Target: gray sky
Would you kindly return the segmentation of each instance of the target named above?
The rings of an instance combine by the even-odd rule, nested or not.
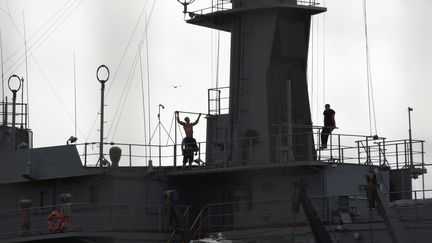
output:
[[[106,99],[106,133],[109,141],[121,142],[144,143],[143,107],[142,103],[140,69],[138,65],[128,86],[127,80],[141,41],[145,35],[146,18],[151,17],[148,29],[148,56],[144,40],[141,54],[145,89],[145,118],[148,123],[147,75],[150,79],[150,116],[152,133],[156,125],[158,104],[162,104],[167,108],[162,111],[162,122],[168,130],[175,110],[184,110],[205,113],[207,109],[207,89],[215,85],[217,32],[184,23],[181,5],[175,0],[148,1],[144,0],[37,0],[0,0],[0,27],[2,32],[4,65],[6,79],[12,72],[25,77],[24,65],[14,66],[23,62],[23,12],[25,17],[29,52],[28,59],[30,116],[30,125],[34,132],[34,143],[36,147],[63,144],[69,136],[74,134],[74,77],[73,54],[76,61],[78,142],[98,141],[98,122],[93,126],[99,108],[100,86],[95,77],[95,70],[103,63],[111,69],[111,77],[106,86],[111,86]],[[413,107],[412,120],[414,138],[432,141],[432,135],[430,126],[432,99],[431,68],[432,44],[431,15],[427,12],[432,6],[432,2],[425,0],[382,0],[367,2],[370,56],[378,135],[393,139],[408,138],[408,106]],[[328,8],[328,12],[314,18],[311,54],[315,57],[309,66],[311,70],[309,83],[314,124],[322,125],[322,111],[325,103],[330,103],[336,112],[338,132],[369,135],[369,129],[363,8],[361,0],[327,0],[321,2]],[[229,74],[229,34],[221,33],[220,65],[219,86],[227,86]],[[198,140],[205,140],[205,123],[201,122],[196,134]],[[198,0],[191,7],[209,6],[209,0]],[[431,159],[432,145],[426,143],[427,161]],[[127,100],[121,100],[123,89],[127,90]],[[122,111],[120,120],[115,115]],[[142,19],[138,21],[144,8]],[[177,89],[171,85],[181,85]],[[149,73],[145,70],[148,63]]]

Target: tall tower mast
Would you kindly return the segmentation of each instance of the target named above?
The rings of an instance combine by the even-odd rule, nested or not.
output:
[[[240,161],[244,164],[252,160],[259,163],[273,163],[280,153],[274,149],[286,147],[286,161],[310,161],[315,160],[315,150],[314,146],[307,83],[307,62],[311,16],[327,11],[325,7],[320,7],[316,1],[276,0],[232,0],[230,9],[221,9],[221,4],[225,4],[229,1],[217,1],[218,6],[212,6],[210,13],[198,12],[189,13],[191,19],[187,20],[188,23],[225,31],[231,32],[230,101],[230,111],[227,119],[223,123],[227,125],[226,139],[237,141],[232,143],[232,151],[243,151],[247,143],[243,139],[250,138],[253,149],[250,153],[238,152],[231,152],[230,157],[231,161]],[[209,127],[215,127],[214,123],[221,123],[220,119],[209,120]]]

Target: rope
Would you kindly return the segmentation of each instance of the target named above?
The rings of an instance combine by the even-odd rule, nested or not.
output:
[[[114,127],[114,129],[111,142],[114,138],[118,129],[118,126],[120,122],[121,115],[123,112],[127,97],[128,93],[129,93],[134,73],[135,73],[139,58],[139,48],[137,52],[138,53],[136,53],[126,81],[126,83],[124,87],[120,98],[120,102],[118,102],[114,115],[115,122],[113,122],[113,124],[110,128],[108,132],[107,137],[111,134],[111,131]]]
[[[59,12],[67,5],[68,5],[68,2],[65,3],[54,15],[37,30],[34,34],[30,36],[29,41],[33,39],[33,37],[39,33],[48,23],[50,23],[53,18],[58,15]],[[5,63],[18,53],[24,46],[25,45],[20,45],[20,47],[15,50],[9,57],[4,60]],[[12,16],[9,14],[6,15],[13,21]],[[23,38],[21,35],[21,34],[18,30],[18,33],[22,39]],[[68,9],[73,5],[73,4],[70,6],[65,8]],[[57,20],[53,22],[56,23],[58,23],[58,18]],[[15,26],[17,29],[16,23]],[[48,29],[51,28],[50,26]],[[46,33],[45,31],[44,34]],[[76,1],[78,0],[74,0]]]
[[[368,98],[368,102],[369,124],[369,128],[370,136],[372,136],[372,112],[373,114],[374,126],[375,130],[375,134],[377,134],[376,118],[374,100],[373,94],[372,79],[370,60],[368,35],[367,16],[367,11],[366,0],[363,0],[364,20],[365,39],[366,51],[367,73],[367,80]],[[373,111],[370,110],[372,109]]]
[[[38,38],[37,39],[28,49],[29,53],[30,51],[34,52],[40,48],[44,42],[48,40],[48,39],[64,22],[84,1],[85,0],[82,0],[79,4],[74,7],[62,20],[61,18],[67,13],[64,13]],[[7,72],[14,73],[25,61],[25,59],[21,61],[20,61],[24,56],[26,54],[21,54],[18,58],[6,71]],[[11,18],[12,21],[15,26],[15,27],[18,31],[18,28],[14,20]],[[24,37],[20,34],[19,34],[22,39],[24,39]],[[45,37],[41,42],[40,40],[44,37]],[[52,31],[49,33],[47,32]]]
[[[139,17],[130,36],[127,44],[123,52],[122,56],[118,65],[114,73],[112,80],[109,85],[107,91],[105,95],[106,96],[108,95],[114,82],[116,79],[118,73],[126,55],[133,38],[134,34],[135,36],[136,31],[146,7],[148,1],[146,1],[143,8],[142,9]]]
[[[147,134],[146,125],[145,106],[145,100],[144,83],[142,65],[142,60],[141,56],[142,52],[141,53],[142,47],[142,43],[140,43],[140,53],[139,57],[140,65],[140,74],[141,88],[142,104],[143,118],[144,136],[144,144],[147,144]],[[147,162],[147,146],[144,146],[145,152],[145,158]]]

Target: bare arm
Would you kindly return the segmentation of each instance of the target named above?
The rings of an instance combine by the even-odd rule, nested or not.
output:
[[[177,110],[175,113],[177,122],[182,125],[185,125],[185,123],[181,121],[180,121],[179,117],[179,113]]]
[[[194,123],[192,123],[193,126],[197,124],[198,123],[201,116],[201,112],[198,117]]]

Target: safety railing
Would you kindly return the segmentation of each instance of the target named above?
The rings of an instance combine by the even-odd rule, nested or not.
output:
[[[193,232],[197,237],[210,233],[244,229],[251,230],[267,230],[270,228],[281,228],[288,229],[296,227],[308,226],[309,224],[306,218],[303,214],[297,214],[291,211],[293,200],[274,200],[252,201],[245,200],[236,202],[209,204],[204,207],[196,220],[199,223],[193,228]],[[379,223],[384,221],[378,210],[370,210],[366,193],[362,194],[329,196],[315,196],[310,198],[314,208],[324,225],[340,225],[345,223],[356,224]],[[388,205],[391,208],[396,207],[403,207],[407,208],[421,205],[423,209],[422,214],[414,213],[410,214],[404,213],[399,215],[405,221],[432,221],[432,203],[425,204],[424,201],[416,200],[412,200],[409,205],[405,205],[403,201],[394,202]],[[399,208],[395,211],[400,213]]]
[[[169,211],[166,205],[152,204],[115,205],[109,204],[90,204],[72,203],[68,219],[68,225],[67,229],[62,227],[57,223],[58,217],[49,218],[49,215],[55,210],[61,211],[62,205],[53,205],[42,207],[33,207],[29,209],[29,213],[24,213],[22,209],[0,211],[0,239],[7,239],[28,236],[32,236],[51,235],[56,233],[73,232],[89,233],[106,232],[129,232],[152,233],[159,233],[168,234],[171,228],[169,220]],[[187,211],[185,207],[180,207],[181,211]],[[186,219],[189,223],[189,215],[185,214]],[[51,227],[47,224],[51,222]]]
[[[0,126],[4,125],[7,126],[12,126],[13,112],[12,114],[13,108],[13,103],[9,102],[0,102]],[[15,126],[18,127],[22,128],[27,129],[27,118],[28,114],[27,105],[26,103],[16,103],[15,120]]]
[[[392,140],[388,141],[384,138],[374,138],[367,136],[334,133],[329,134],[328,145],[325,150],[320,150],[321,136],[320,128],[315,127],[309,132],[292,133],[292,135],[282,133],[270,136],[250,137],[228,140],[216,140],[204,142],[197,142],[198,150],[193,153],[193,164],[208,167],[222,167],[269,164],[292,164],[296,162],[316,160],[333,163],[343,163],[387,166],[393,169],[410,168],[423,168],[430,165],[424,163],[424,140]],[[116,146],[121,148],[122,156],[118,165],[121,167],[150,166],[174,166],[182,166],[183,157],[181,144],[158,145],[151,145],[116,143],[106,143],[104,156],[109,159],[108,146]],[[99,143],[95,142],[76,145],[81,156],[84,166],[88,167],[97,166],[99,155]]]
[[[208,114],[211,115],[215,115],[228,114],[229,110],[229,87],[222,87],[220,88],[216,88],[208,89]]]
[[[204,8],[188,12],[190,17],[192,18],[196,16],[213,13],[221,11],[231,10],[233,7],[233,1],[238,8],[244,6],[244,2],[246,2],[249,0],[206,0],[208,1],[204,6],[210,6]],[[319,0],[281,0],[277,3],[283,3],[295,6],[316,7],[320,5]],[[257,3],[257,6],[265,6],[272,2],[266,1],[262,1],[261,4]]]

